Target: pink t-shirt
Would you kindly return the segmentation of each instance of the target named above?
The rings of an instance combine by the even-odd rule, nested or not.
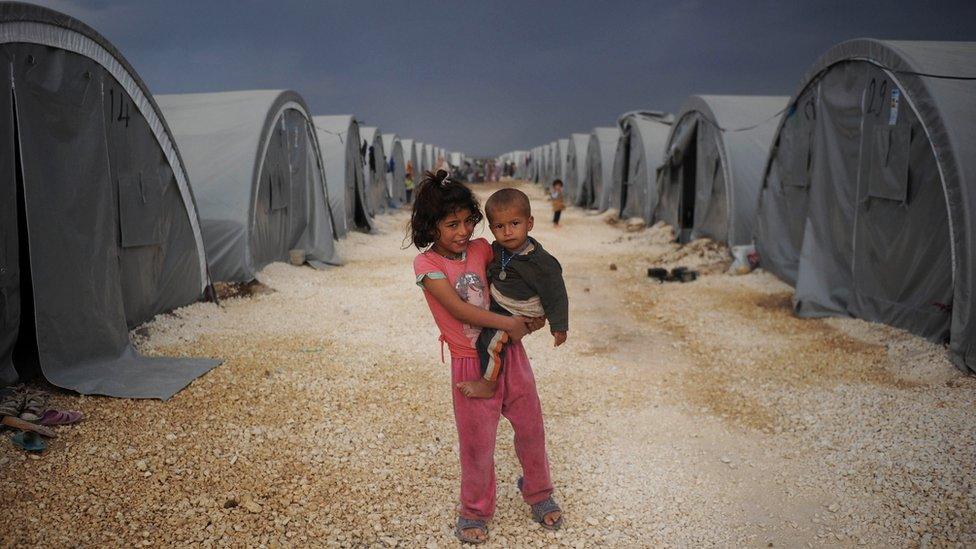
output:
[[[414,261],[414,269],[417,283],[422,286],[424,278],[439,279],[447,279],[463,301],[487,309],[490,301],[486,272],[487,265],[492,260],[493,254],[490,244],[483,238],[470,241],[464,256],[459,260],[448,259],[432,251],[428,251],[417,255]],[[481,328],[466,324],[451,315],[444,306],[433,297],[430,292],[424,289],[424,294],[435,321],[441,333],[441,341],[448,345],[452,358],[478,358],[475,343],[480,333]]]

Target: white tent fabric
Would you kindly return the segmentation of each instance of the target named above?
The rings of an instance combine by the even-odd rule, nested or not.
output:
[[[84,394],[167,399],[219,362],[213,360],[141,356],[131,343],[128,331],[156,315],[201,299],[210,285],[202,231],[185,164],[161,110],[135,70],[109,41],[84,23],[62,13],[29,4],[0,2],[0,113],[0,274],[0,384],[7,385],[41,374],[52,384]]]
[[[351,230],[358,228],[368,231],[372,230],[372,219],[368,212],[366,187],[360,153],[359,125],[354,116],[350,115],[313,116],[325,170],[330,205],[338,236],[344,236]]]
[[[566,192],[567,202],[571,204],[578,204],[581,196],[583,195],[583,183],[585,179],[587,167],[587,154],[589,146],[590,135],[583,133],[573,133],[568,141],[567,156],[567,167],[564,185]]]
[[[185,161],[196,195],[211,274],[215,281],[249,281],[267,263],[288,258],[288,251],[293,248],[305,249],[309,264],[319,267],[338,263],[333,242],[334,235],[318,144],[304,100],[296,92],[283,90],[247,91],[156,96],[168,120]]]
[[[565,189],[565,183],[567,176],[569,173],[569,138],[558,139],[558,151],[559,155],[557,159],[559,178],[563,180]]]
[[[609,208],[617,208],[621,218],[640,217],[650,223],[657,205],[658,193],[656,182],[657,170],[661,164],[673,116],[659,111],[634,111],[622,114],[618,121],[621,133],[615,153],[613,173],[613,186]]]
[[[363,169],[366,188],[369,199],[368,203],[371,216],[386,212],[390,204],[390,199],[386,183],[386,159],[381,132],[377,127],[363,126],[360,130],[361,151],[363,162]]]
[[[658,182],[659,200],[653,221],[662,220],[674,227],[681,242],[706,237],[734,246],[752,243],[763,169],[779,118],[789,100],[785,96],[741,96],[695,95],[686,100],[672,128],[665,154],[667,159],[659,173]]]
[[[587,156],[587,168],[583,186],[583,190],[578,205],[603,211],[608,208],[612,186],[612,180],[614,156],[621,132],[619,127],[597,127],[591,132]]]
[[[848,315],[894,325],[939,342],[948,341],[953,362],[962,369],[976,372],[976,149],[976,81],[957,78],[976,76],[976,42],[909,42],[860,39],[841,43],[828,50],[807,72],[779,126],[764,177],[755,239],[763,267],[795,286],[795,310],[801,316]]]
[[[425,172],[429,171],[431,167],[427,159],[426,152],[427,143],[419,141],[415,141],[415,153],[417,158],[417,162],[415,165],[415,185],[418,185],[423,177]]]
[[[396,134],[382,134],[384,150],[387,156],[386,169],[387,184],[388,192],[392,200],[394,206],[398,207],[406,203],[406,190],[405,185],[406,163],[406,157],[402,142]]]

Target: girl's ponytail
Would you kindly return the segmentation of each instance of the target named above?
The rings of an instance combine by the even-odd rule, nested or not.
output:
[[[436,172],[426,171],[417,188],[411,218],[407,228],[406,241],[420,249],[425,249],[436,241],[438,236],[437,223],[444,218],[462,209],[469,209],[478,223],[483,218],[477,198],[466,186],[450,177],[446,170],[437,170]]]

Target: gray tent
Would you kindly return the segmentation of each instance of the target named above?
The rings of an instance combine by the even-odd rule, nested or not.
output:
[[[589,146],[590,134],[578,133],[572,133],[569,141],[567,151],[567,167],[564,185],[566,191],[566,195],[570,204],[577,204],[583,195],[583,183],[585,179],[587,167],[586,163],[587,159],[587,154]]]
[[[375,216],[379,213],[386,211],[389,205],[389,196],[386,185],[386,158],[381,133],[377,127],[362,126],[360,130],[361,151],[364,165],[365,184],[369,198],[367,204],[370,214]]]
[[[368,231],[372,230],[373,221],[367,207],[368,199],[360,154],[359,124],[352,115],[337,115],[335,116],[317,116],[313,117],[326,176],[330,207],[335,222],[337,235],[342,236],[356,228]]]
[[[582,207],[596,209],[602,211],[608,208],[612,186],[612,179],[614,156],[618,141],[621,133],[619,127],[597,127],[591,131],[587,152],[586,172],[577,204]]]
[[[623,114],[617,122],[621,132],[615,153],[613,172],[613,187],[608,207],[619,209],[620,218],[642,217],[647,222],[651,221],[657,205],[658,191],[656,182],[657,170],[661,164],[673,116],[657,111],[635,111]]]
[[[413,181],[416,189],[416,184],[419,183],[420,174],[418,166],[418,159],[416,149],[416,142],[412,139],[400,139],[401,146],[404,157],[404,162],[405,170],[408,162],[409,162],[413,172]]]
[[[860,39],[842,43],[829,50],[809,69],[780,124],[764,177],[757,226],[757,244],[764,267],[796,287],[795,308],[800,316],[849,315],[898,326],[935,341],[948,341],[954,362],[962,369],[976,370],[976,158],[976,81],[939,76],[976,76],[976,43],[903,42]]]
[[[557,162],[559,166],[559,177],[564,181],[564,190],[566,187],[566,180],[569,176],[569,139],[559,139],[558,144],[559,156]]]
[[[423,152],[425,165],[427,170],[432,171],[436,169],[436,159],[433,152],[434,146],[425,142]]]
[[[562,164],[559,140],[550,143],[549,147],[548,168],[548,180],[546,184],[546,188],[549,188],[552,182],[556,179],[563,179]]]
[[[420,141],[415,141],[414,148],[415,148],[416,162],[414,166],[415,178],[415,188],[420,182],[425,172],[430,170],[430,166],[426,159],[425,152],[424,153],[426,144]]]
[[[666,160],[658,173],[659,200],[653,221],[662,220],[673,226],[682,242],[704,237],[723,242],[731,246],[751,244],[763,169],[777,124],[789,98],[776,96],[728,96],[696,95],[688,98],[673,125],[666,149]]]
[[[170,124],[185,161],[197,197],[201,222],[211,273],[215,281],[242,282],[251,280],[262,267],[275,261],[287,260],[290,248],[305,249],[308,263],[317,267],[339,263],[335,256],[334,231],[317,141],[304,100],[294,91],[260,90],[156,96]]]
[[[58,12],[26,4],[0,3],[0,58],[5,60],[0,80],[0,170],[0,383],[8,384],[40,374],[55,385],[82,393],[122,397],[167,399],[218,362],[209,360],[140,357],[130,343],[129,330],[158,314],[199,300],[209,285],[202,235],[187,175],[168,126],[147,87],[117,49],[87,25]]]
[[[393,203],[397,207],[406,203],[406,190],[405,185],[406,163],[405,159],[406,157],[402,142],[396,134],[382,134],[384,151],[387,153],[387,188]]]

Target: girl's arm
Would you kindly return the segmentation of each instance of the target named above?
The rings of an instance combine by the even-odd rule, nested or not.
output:
[[[458,295],[446,279],[432,279],[428,277],[423,280],[424,288],[431,293],[437,301],[443,305],[452,316],[469,325],[485,327],[506,331],[513,340],[518,341],[530,332],[523,317],[511,317],[497,314],[463,301]]]

